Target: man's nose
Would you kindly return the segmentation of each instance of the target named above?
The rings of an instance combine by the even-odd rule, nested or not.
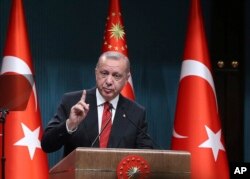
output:
[[[111,85],[113,83],[113,79],[112,75],[108,75],[106,79],[106,83],[109,85]]]

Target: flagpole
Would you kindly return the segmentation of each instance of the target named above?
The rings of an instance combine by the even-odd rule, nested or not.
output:
[[[5,146],[5,122],[7,114],[9,113],[7,109],[0,109],[1,114],[0,121],[1,125],[2,123],[2,153],[1,160],[2,168],[1,166],[2,170],[2,179],[5,179],[5,162],[6,158],[5,157],[5,150],[4,152]]]

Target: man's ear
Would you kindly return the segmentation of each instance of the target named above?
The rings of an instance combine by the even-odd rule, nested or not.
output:
[[[127,81],[131,75],[130,71],[127,75]]]
[[[97,80],[97,66],[95,69],[95,77]]]

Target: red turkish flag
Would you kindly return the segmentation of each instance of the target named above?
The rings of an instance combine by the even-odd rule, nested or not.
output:
[[[104,35],[104,42],[102,50],[103,52],[110,51],[117,51],[123,54],[128,57],[128,53],[126,39],[126,35],[124,29],[123,21],[121,13],[120,2],[120,0],[110,0],[108,17],[107,18],[106,27]],[[130,76],[128,80],[128,81],[124,87],[121,92],[124,96],[132,100],[135,100],[135,97],[133,88],[132,77]]]
[[[171,148],[175,150],[183,150],[191,152],[191,178],[195,179],[199,178],[208,179],[217,178],[224,179],[229,178],[229,172],[226,149],[224,142],[218,109],[215,89],[211,70],[210,59],[207,45],[199,0],[191,0],[191,5],[189,21],[182,65],[178,92],[178,96],[176,109],[172,142]]]
[[[9,101],[8,106],[10,110],[6,118],[5,129],[5,155],[6,159],[5,166],[5,179],[17,179],[21,178],[30,179],[48,179],[48,163],[46,154],[42,151],[40,143],[42,132],[42,127],[39,107],[35,85],[33,77],[34,73],[31,56],[26,24],[22,2],[22,0],[13,0],[12,5],[9,24],[4,52],[4,56],[2,61],[1,76],[1,82],[0,86],[1,92],[10,96],[1,96],[1,101]],[[15,98],[8,99],[14,94]],[[11,80],[6,83],[7,79]],[[7,89],[9,93],[5,93]]]

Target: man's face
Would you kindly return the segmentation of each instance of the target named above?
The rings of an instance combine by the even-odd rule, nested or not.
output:
[[[109,101],[116,97],[120,92],[126,83],[129,77],[130,73],[127,72],[127,68],[126,61],[122,59],[118,60],[112,59],[107,59],[100,59],[99,64],[96,68],[95,72],[96,76],[96,80],[97,86],[101,95],[102,95],[105,100]]]

